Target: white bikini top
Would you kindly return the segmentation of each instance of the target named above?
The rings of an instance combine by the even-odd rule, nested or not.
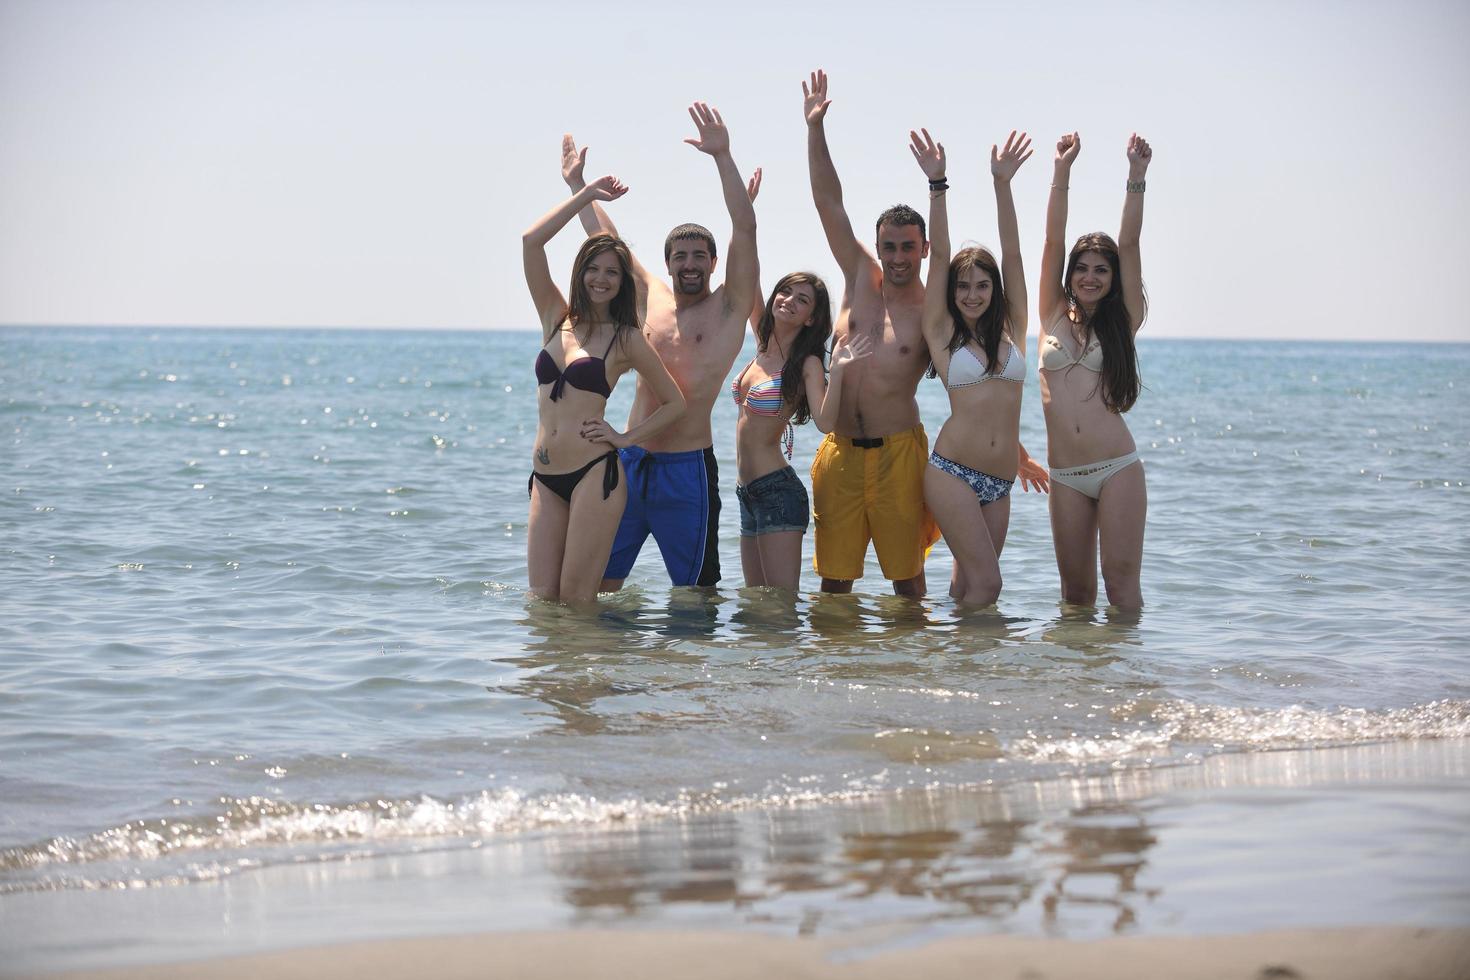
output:
[[[1061,370],[1076,365],[1093,372],[1100,372],[1103,366],[1103,355],[1099,341],[1095,338],[1088,344],[1079,357],[1074,358],[1053,333],[1047,333],[1042,342],[1041,370]]]
[[[951,354],[946,386],[948,390],[979,383],[997,378],[1020,383],[1025,381],[1026,365],[1024,355],[1007,337],[1008,354],[1000,371],[994,374],[987,373],[985,366],[967,344],[959,348]]]

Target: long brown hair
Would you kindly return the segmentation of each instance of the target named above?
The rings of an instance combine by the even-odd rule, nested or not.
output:
[[[1117,243],[1106,233],[1095,232],[1081,236],[1071,249],[1063,276],[1062,289],[1079,323],[1084,327],[1084,350],[1088,335],[1097,337],[1101,349],[1103,365],[1099,378],[1104,404],[1110,411],[1119,414],[1129,411],[1138,398],[1141,387],[1134,338],[1134,326],[1124,301]],[[1103,256],[1112,270],[1111,288],[1090,314],[1085,311],[1072,291],[1071,280],[1082,255],[1087,252],[1096,252]]]
[[[952,353],[972,341],[978,341],[984,352],[987,374],[993,374],[1003,366],[998,363],[1000,341],[1006,326],[1008,309],[1000,269],[992,253],[983,247],[973,246],[961,249],[949,264],[946,303],[952,320],[953,330],[947,349]],[[989,305],[977,322],[975,332],[967,326],[954,298],[960,276],[977,267],[991,278],[992,286],[992,297]]]
[[[574,330],[583,320],[591,315],[593,304],[587,292],[583,278],[587,265],[597,256],[610,251],[617,256],[623,273],[618,292],[609,303],[608,311],[614,325],[616,339],[623,341],[625,329],[639,329],[636,284],[633,277],[631,252],[622,240],[606,234],[588,236],[579,250],[573,264],[573,271],[568,294],[570,298],[564,318],[566,328]]]
[[[807,356],[817,356],[826,369],[826,344],[833,331],[830,296],[822,278],[810,272],[793,272],[781,278],[771,292],[756,328],[758,350],[765,352],[774,331],[774,302],[778,294],[800,284],[807,284],[814,292],[814,302],[810,322],[799,330],[783,365],[781,386],[783,407],[791,411],[793,424],[803,424],[811,418],[802,367]]]

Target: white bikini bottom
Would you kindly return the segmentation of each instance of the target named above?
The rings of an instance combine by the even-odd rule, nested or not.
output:
[[[1115,474],[1128,466],[1140,461],[1139,454],[1135,451],[1123,456],[1070,468],[1052,469],[1050,475],[1052,480],[1095,499],[1099,498],[1104,484]]]

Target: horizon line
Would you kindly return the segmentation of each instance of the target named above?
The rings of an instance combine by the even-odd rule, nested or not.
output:
[[[306,324],[279,325],[211,323],[203,324],[94,323],[20,323],[0,322],[0,330],[100,330],[303,331],[335,331],[445,333],[535,333],[536,327],[504,326],[437,326]],[[1183,336],[1149,331],[1141,339],[1189,341],[1311,342],[1341,344],[1413,343],[1418,344],[1470,344],[1470,335],[1463,339],[1451,339],[1424,337],[1400,337],[1376,339],[1354,338],[1325,338],[1313,336],[1243,335],[1217,336]]]

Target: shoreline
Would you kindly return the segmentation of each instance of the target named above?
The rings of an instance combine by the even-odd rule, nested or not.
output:
[[[427,955],[463,958],[466,977],[504,959],[522,964],[503,976],[581,975],[583,962],[557,959],[575,946],[594,976],[689,976],[665,963],[738,963],[740,971],[699,975],[881,976],[856,967],[898,955],[888,968],[945,976],[950,963],[1011,962],[1014,976],[1255,976],[1278,960],[1297,972],[1273,976],[1455,976],[1439,967],[1454,950],[1470,950],[1470,895],[1463,849],[1470,742],[1457,740],[1217,757],[1194,767],[997,788],[933,789],[844,804],[763,808],[495,835],[462,846],[380,854],[346,852],[331,862],[288,859],[263,866],[220,862],[214,879],[140,887],[43,889],[0,895],[0,943],[8,952],[4,976],[341,976],[370,966],[372,975],[415,975],[409,966]],[[1252,966],[1232,946],[1280,952]],[[1369,932],[1376,943],[1343,959],[1331,958]],[[1130,966],[1108,975],[1089,968],[1099,956]],[[631,974],[602,969],[626,958],[641,967]],[[555,970],[534,973],[550,950]]]
[[[281,979],[435,976],[447,980],[502,977],[535,980],[580,976],[611,980],[697,976],[709,980],[733,980],[758,975],[803,979],[871,980],[904,975],[971,980],[982,963],[985,976],[1039,979],[1135,980],[1140,977],[1168,977],[1174,980],[1282,980],[1329,977],[1339,980],[1454,980],[1470,975],[1470,927],[1450,929],[1376,927],[1364,929],[1294,930],[1191,937],[1157,936],[1075,940],[1009,936],[946,937],[920,946],[862,945],[870,933],[831,939],[806,939],[724,932],[566,930],[362,942],[162,965],[22,975],[60,980],[237,980],[265,976]]]

